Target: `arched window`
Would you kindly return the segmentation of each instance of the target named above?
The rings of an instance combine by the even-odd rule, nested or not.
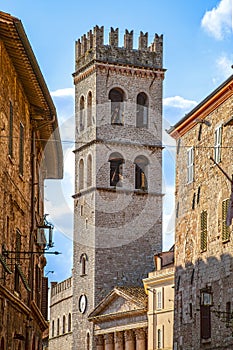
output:
[[[52,322],[52,337],[54,337],[54,319]]]
[[[124,160],[121,154],[116,152],[113,152],[109,158],[110,166],[110,186],[114,186],[121,187],[123,182],[123,166]]]
[[[80,99],[80,104],[79,108],[80,112],[79,111],[80,115],[79,115],[80,117],[79,119],[80,123],[80,130],[81,132],[84,128],[84,115],[85,101],[83,95]]]
[[[80,258],[81,269],[80,272],[81,276],[87,275],[86,274],[86,263],[88,259],[87,260],[87,256],[85,253],[81,255]]]
[[[60,322],[58,317],[57,322],[57,337],[59,335],[60,331]]]
[[[136,126],[139,127],[147,127],[148,125],[148,98],[146,94],[142,92],[137,95],[137,103],[136,122]]]
[[[68,318],[68,332],[71,332],[71,313],[69,313]]]
[[[84,187],[84,162],[82,158],[79,163],[79,190],[82,190]]]
[[[92,94],[90,90],[87,97],[87,126],[91,126],[92,122]]]
[[[135,164],[135,189],[138,189],[146,191],[148,188],[147,176],[148,176],[147,172],[148,164],[149,163],[146,157],[142,156],[138,156],[135,160],[134,162]]]
[[[111,89],[109,93],[109,98],[111,101],[111,124],[116,124],[123,125],[124,123],[124,117],[123,119],[124,114],[123,107],[124,95],[123,91],[119,88],[113,88],[115,89]]]
[[[87,162],[87,187],[90,187],[92,184],[92,159],[91,155],[88,155]]]
[[[66,330],[66,325],[65,327],[66,322],[66,318],[64,314],[63,316],[63,324],[62,331],[63,329],[63,334],[65,334]]]

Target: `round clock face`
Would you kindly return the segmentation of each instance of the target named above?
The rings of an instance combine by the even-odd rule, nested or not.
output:
[[[84,294],[80,296],[79,301],[79,310],[81,313],[85,313],[87,305],[87,299],[86,294],[85,296]]]

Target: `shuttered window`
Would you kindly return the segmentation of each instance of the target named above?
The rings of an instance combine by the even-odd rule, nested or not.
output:
[[[227,200],[222,201],[222,241],[225,242],[229,240],[230,238],[230,229],[226,224],[227,213],[229,205],[229,199],[225,199]]]
[[[43,314],[45,320],[48,320],[48,277],[42,277],[42,293],[41,304],[41,308],[42,316]]]
[[[201,240],[201,247],[200,247],[202,252],[207,250],[207,211],[202,211],[201,214],[201,238],[200,236]]]

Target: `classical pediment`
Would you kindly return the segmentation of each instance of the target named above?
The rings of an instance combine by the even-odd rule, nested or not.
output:
[[[147,296],[144,291],[143,287],[115,287],[97,306],[90,314],[88,318],[94,322],[99,322],[114,318],[121,318],[126,316],[144,314],[147,310]]]

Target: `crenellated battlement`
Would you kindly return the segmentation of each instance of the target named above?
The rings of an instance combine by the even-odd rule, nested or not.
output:
[[[163,54],[163,35],[156,34],[152,43],[148,46],[148,33],[143,33],[141,30],[138,40],[138,49],[133,49],[133,30],[129,31],[126,28],[124,36],[123,47],[119,47],[119,29],[110,28],[108,44],[104,45],[104,27],[95,26],[94,28],[77,40],[75,45],[76,49],[76,72],[83,68],[94,60],[108,63],[128,65],[151,68],[162,68]]]

